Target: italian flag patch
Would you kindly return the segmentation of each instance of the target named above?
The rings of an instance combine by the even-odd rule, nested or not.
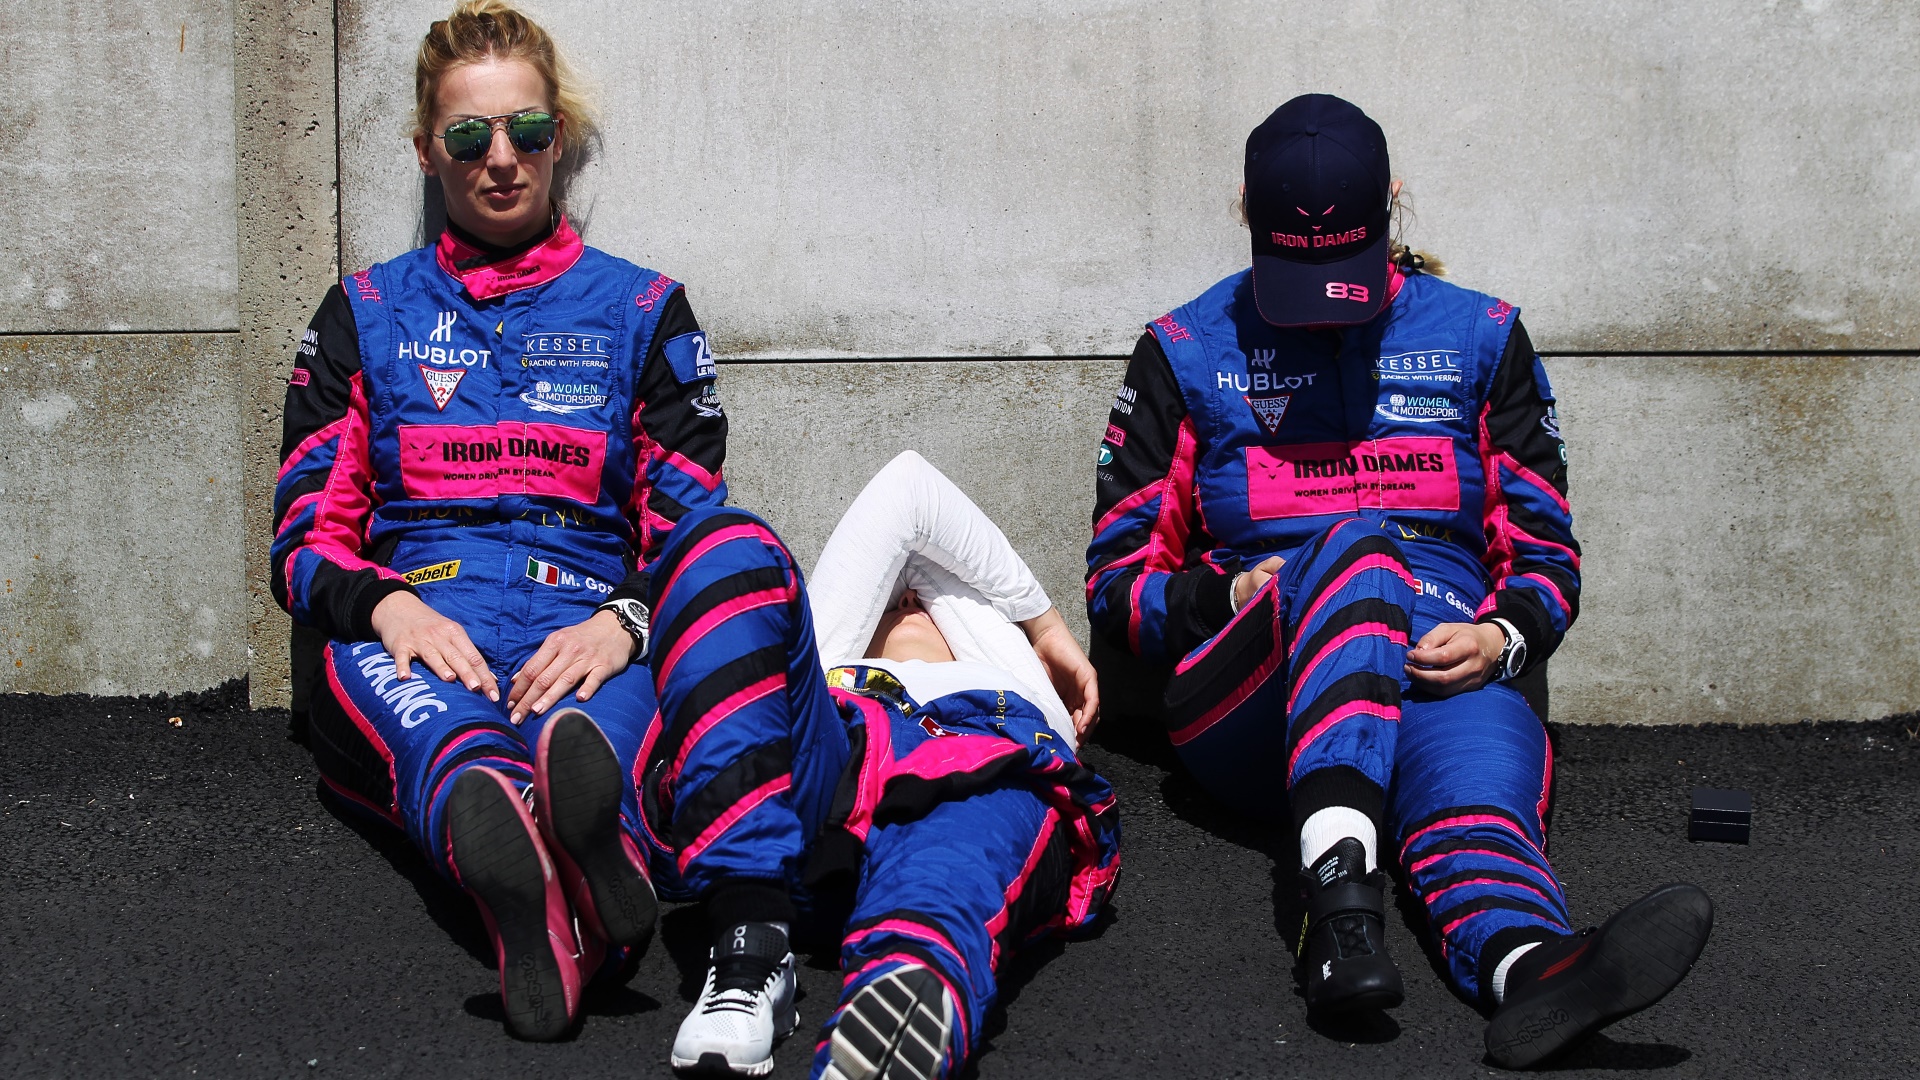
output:
[[[555,564],[546,562],[530,557],[526,573],[527,577],[543,584],[550,585],[558,585],[560,581],[561,569]]]

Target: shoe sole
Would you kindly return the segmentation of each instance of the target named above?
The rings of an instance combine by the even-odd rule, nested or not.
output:
[[[628,858],[618,819],[626,780],[610,744],[587,715],[577,711],[567,711],[549,721],[553,729],[544,760],[544,779],[549,801],[547,827],[586,880],[604,938],[613,943],[644,951],[654,931],[658,912],[657,900],[648,881]]]
[[[1395,1009],[1404,1003],[1404,989],[1383,988],[1360,992],[1336,1001],[1322,1002],[1311,1006],[1315,1015],[1330,1018]]]
[[[548,880],[536,837],[529,829],[521,801],[480,769],[467,769],[456,782],[447,809],[454,862],[462,885],[477,898],[494,932],[498,951],[501,992],[509,1031],[523,1039],[546,1041],[560,1037],[570,1025],[560,959],[548,931],[547,905]]]
[[[771,1055],[763,1061],[744,1065],[736,1065],[729,1062],[723,1053],[707,1052],[692,1060],[684,1059],[677,1056],[670,1056],[671,1067],[678,1075],[717,1077],[739,1076],[760,1077],[770,1074],[774,1066],[774,1059]]]
[[[1587,1035],[1656,1003],[1682,981],[1703,949],[1711,930],[1714,907],[1704,892],[1688,884],[1662,887],[1620,912],[1592,947],[1595,955],[1578,977],[1541,995],[1516,1012],[1501,1011],[1488,1026],[1486,1037],[1488,1056],[1496,1065],[1523,1069],[1551,1057]]]
[[[830,1060],[821,1080],[936,1080],[954,1029],[953,1005],[938,978],[924,968],[911,967],[892,972],[857,992],[836,1021],[830,1040]]]

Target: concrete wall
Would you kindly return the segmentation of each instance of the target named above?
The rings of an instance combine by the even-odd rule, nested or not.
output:
[[[226,331],[236,326],[232,124],[232,4],[226,0],[38,0],[7,4],[0,30],[0,107],[10,148],[0,156],[0,188],[9,193],[0,212],[0,333],[43,331]]]
[[[1920,607],[1920,554],[1910,540],[1920,528],[1920,455],[1912,434],[1920,428],[1920,368],[1912,358],[1565,358],[1547,362],[1560,400],[1586,584],[1580,621],[1551,670],[1555,716],[1573,721],[1674,722],[1865,718],[1920,708],[1920,634],[1910,614]]]
[[[272,495],[279,462],[281,412],[296,345],[320,297],[339,276],[333,3],[329,0],[243,0],[235,14],[235,87],[239,104],[232,118],[237,151],[235,166],[241,195],[237,215],[241,272],[238,299],[240,316],[238,393],[243,429],[245,608],[253,700],[262,706],[287,704],[293,694],[288,661],[290,622],[271,597],[268,582]]]
[[[1642,722],[1863,717],[1920,706],[1920,641],[1903,629],[1920,591],[1908,544],[1916,485],[1914,357],[1858,358],[1862,348],[1920,350],[1920,264],[1899,257],[1920,229],[1920,8],[1896,2],[1525,5],[1359,3],[973,3],[581,3],[534,5],[597,87],[605,134],[572,184],[569,203],[591,241],[682,277],[723,352],[722,391],[737,431],[728,470],[738,502],[765,512],[809,560],[864,478],[900,448],[917,447],[992,510],[1076,624],[1094,444],[1126,351],[1139,325],[1243,263],[1245,235],[1227,214],[1245,132],[1281,99],[1314,88],[1348,95],[1383,121],[1419,212],[1409,237],[1446,258],[1458,279],[1520,302],[1543,349],[1808,351],[1808,357],[1659,358],[1585,355],[1554,359],[1589,579],[1582,622],[1552,670],[1559,718]],[[418,243],[427,217],[406,141],[412,48],[448,0],[117,0],[87,7],[63,1],[10,11],[0,33],[0,102],[34,151],[0,156],[0,176],[19,197],[0,210],[0,581],[0,690],[144,692],[197,689],[250,671],[257,704],[287,701],[286,624],[264,593],[267,520],[285,369],[310,309],[335,275]],[[877,362],[738,364],[738,358]]]
[[[1085,639],[1087,623],[1081,586],[1092,502],[1094,449],[1125,365],[1118,360],[1074,361],[1023,361],[729,365],[721,370],[721,392],[733,431],[727,468],[731,502],[764,515],[809,568],[845,509],[870,477],[901,450],[916,449],[989,512],[1045,585],[1076,634]]]
[[[198,690],[247,673],[243,606],[239,402],[235,373],[236,265],[234,221],[232,5],[224,0],[9,3],[0,26],[0,112],[9,146],[0,163],[0,390],[0,691],[127,693]]]
[[[536,5],[597,87],[607,137],[572,192],[593,241],[687,280],[724,357],[1096,355],[1125,351],[1141,324],[1246,262],[1246,235],[1227,216],[1247,132],[1281,100],[1312,89],[1345,94],[1380,119],[1420,214],[1410,236],[1445,257],[1461,279],[1524,306],[1544,349],[1848,349],[1920,346],[1920,262],[1901,256],[1920,226],[1920,6],[1906,1],[1521,4],[1234,0],[1174,5],[1146,0],[977,0],[971,3],[721,0],[699,4],[582,0]],[[420,231],[420,180],[404,138],[411,107],[411,56],[424,26],[447,10],[446,0],[341,0],[343,248],[350,269],[412,247]]]
[[[241,500],[233,335],[227,334],[0,336],[0,549],[0,691],[123,693],[203,690],[246,672],[246,627],[240,616]]]

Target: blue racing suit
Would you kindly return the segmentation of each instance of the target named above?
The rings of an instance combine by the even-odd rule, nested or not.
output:
[[[718,901],[715,891],[750,884],[790,909],[762,908],[756,917],[794,919],[835,930],[842,941],[843,1007],[859,990],[906,963],[927,967],[946,985],[959,1009],[945,1075],[957,1074],[997,996],[997,974],[1004,960],[1028,941],[1086,927],[1102,909],[1120,868],[1114,792],[1052,733],[1038,708],[1011,691],[973,690],[916,703],[886,671],[857,666],[822,673],[802,574],[785,546],[760,519],[736,508],[689,512],[653,568],[654,674],[662,719],[643,752],[641,804],[663,891]],[[824,1036],[813,1068],[817,1077],[828,1061]]]
[[[1095,632],[1126,653],[1174,665],[1165,703],[1171,738],[1189,769],[1218,796],[1251,812],[1303,820],[1325,806],[1353,806],[1380,823],[1432,918],[1457,986],[1469,996],[1481,992],[1480,956],[1504,957],[1510,942],[1568,932],[1564,897],[1543,852],[1551,756],[1541,723],[1514,689],[1501,683],[1443,699],[1414,690],[1404,670],[1409,645],[1439,623],[1506,620],[1526,639],[1530,666],[1555,650],[1578,612],[1579,556],[1566,495],[1565,457],[1551,387],[1511,304],[1422,275],[1394,273],[1390,303],[1370,322],[1336,330],[1276,329],[1255,311],[1248,272],[1232,276],[1148,326],[1115,402],[1100,450],[1093,539],[1088,550],[1088,609]],[[1234,574],[1276,554],[1286,565],[1236,612],[1230,600]]]
[[[324,781],[332,790],[402,826],[436,865],[446,871],[444,804],[461,769],[483,763],[525,782],[544,716],[517,728],[508,722],[505,687],[551,632],[585,620],[611,595],[644,596],[644,561],[656,554],[688,509],[723,503],[726,421],[717,396],[712,355],[677,282],[585,246],[561,217],[550,235],[516,252],[488,252],[450,231],[436,244],[352,275],[328,294],[300,349],[288,392],[270,571],[274,596],[296,620],[328,634],[323,690],[314,694],[310,735]],[[413,664],[414,678],[402,681],[370,625],[375,604],[404,589],[462,625],[500,684],[500,704]],[[651,675],[638,663],[604,684],[586,706],[629,768],[656,714]],[[622,816],[637,847],[638,807],[630,795]]]

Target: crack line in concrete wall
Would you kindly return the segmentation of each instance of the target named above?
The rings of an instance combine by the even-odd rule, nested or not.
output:
[[[70,330],[10,331],[0,332],[0,339],[15,338],[109,337],[194,335],[201,336],[230,336],[239,334],[238,328],[210,329],[187,329],[99,330]]]

